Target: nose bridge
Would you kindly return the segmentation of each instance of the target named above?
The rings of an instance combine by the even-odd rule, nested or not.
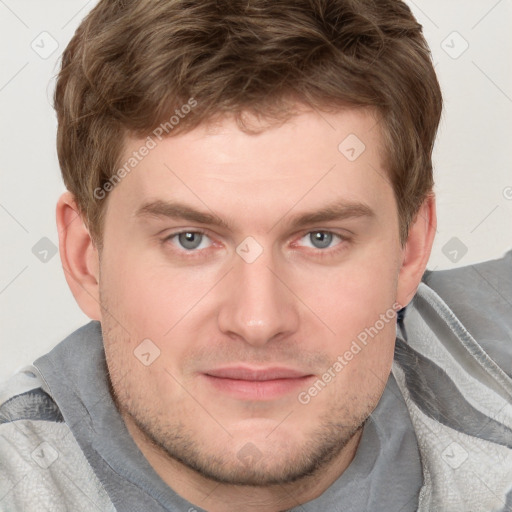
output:
[[[278,278],[280,265],[276,262],[271,249],[263,250],[259,249],[250,239],[247,244],[242,243],[238,246],[233,270],[230,274],[229,289],[219,315],[219,327],[223,332],[237,335],[242,338],[248,343],[255,345],[262,345],[278,335],[288,333],[296,329],[297,317],[293,302],[293,296]]]

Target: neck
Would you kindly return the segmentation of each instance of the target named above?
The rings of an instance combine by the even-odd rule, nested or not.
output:
[[[344,472],[354,458],[362,433],[362,428],[356,432],[336,457],[313,474],[291,483],[261,487],[251,486],[240,486],[221,483],[207,478],[171,457],[144,435],[130,418],[123,415],[128,430],[133,439],[150,464],[163,481],[178,494],[189,502],[210,512],[230,512],[234,510],[241,512],[249,512],[265,510],[267,512],[281,512],[317,498]]]

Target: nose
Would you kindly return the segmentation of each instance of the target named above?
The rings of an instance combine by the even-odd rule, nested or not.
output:
[[[224,298],[218,316],[219,329],[225,334],[233,338],[241,339],[252,346],[262,346],[271,341],[291,334],[297,330],[299,320],[297,300],[290,289],[290,285],[287,281],[284,261],[279,266],[274,262],[274,258],[270,251],[265,251],[254,261],[249,263],[236,254],[234,267],[223,282],[224,292]]]

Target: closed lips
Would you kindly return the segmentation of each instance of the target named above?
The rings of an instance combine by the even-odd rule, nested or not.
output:
[[[212,377],[235,380],[258,381],[263,381],[283,379],[297,379],[311,376],[312,375],[301,371],[293,369],[279,368],[253,369],[241,367],[237,367],[233,368],[223,368],[212,370],[205,372],[208,376]]]

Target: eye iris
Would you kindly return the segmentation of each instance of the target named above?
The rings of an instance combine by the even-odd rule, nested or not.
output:
[[[320,232],[315,232],[310,234],[310,239],[315,247],[320,248],[325,248],[329,246],[332,240],[332,234],[330,233],[324,232],[318,231]]]
[[[200,244],[202,240],[202,234],[200,233],[189,232],[179,233],[179,241],[182,246],[187,249],[193,249],[197,248]]]

